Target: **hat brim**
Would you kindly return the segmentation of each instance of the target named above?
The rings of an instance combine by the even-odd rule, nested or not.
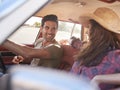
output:
[[[86,27],[89,27],[89,22],[90,24],[89,20],[93,19],[94,20],[100,24],[102,26],[108,30],[115,33],[119,33],[120,35],[120,23],[117,23],[117,28],[116,25],[112,27],[109,25],[107,24],[109,23],[105,23],[105,21],[97,16],[93,14],[84,14],[80,16],[79,19],[79,23]]]

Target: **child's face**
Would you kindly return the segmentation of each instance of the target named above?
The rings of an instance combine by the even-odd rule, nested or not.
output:
[[[75,49],[80,49],[80,48],[82,45],[80,41],[76,41],[75,43],[74,41],[73,47],[77,48]]]

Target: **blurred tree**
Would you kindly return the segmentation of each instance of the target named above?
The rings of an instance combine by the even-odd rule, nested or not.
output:
[[[41,22],[36,22],[32,25],[34,26],[38,28],[39,28],[41,24],[39,23]]]

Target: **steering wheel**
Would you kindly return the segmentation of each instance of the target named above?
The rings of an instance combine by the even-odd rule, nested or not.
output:
[[[0,51],[0,73],[1,71],[4,75],[6,72],[6,68],[2,57],[7,56],[15,56],[15,54],[9,51]]]
[[[0,72],[5,73],[6,72],[6,68],[3,62],[2,56],[0,51]]]

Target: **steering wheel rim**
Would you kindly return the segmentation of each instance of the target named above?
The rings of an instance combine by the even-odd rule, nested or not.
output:
[[[6,68],[5,65],[3,61],[1,51],[0,54],[0,68],[3,74],[7,73],[6,72]]]

